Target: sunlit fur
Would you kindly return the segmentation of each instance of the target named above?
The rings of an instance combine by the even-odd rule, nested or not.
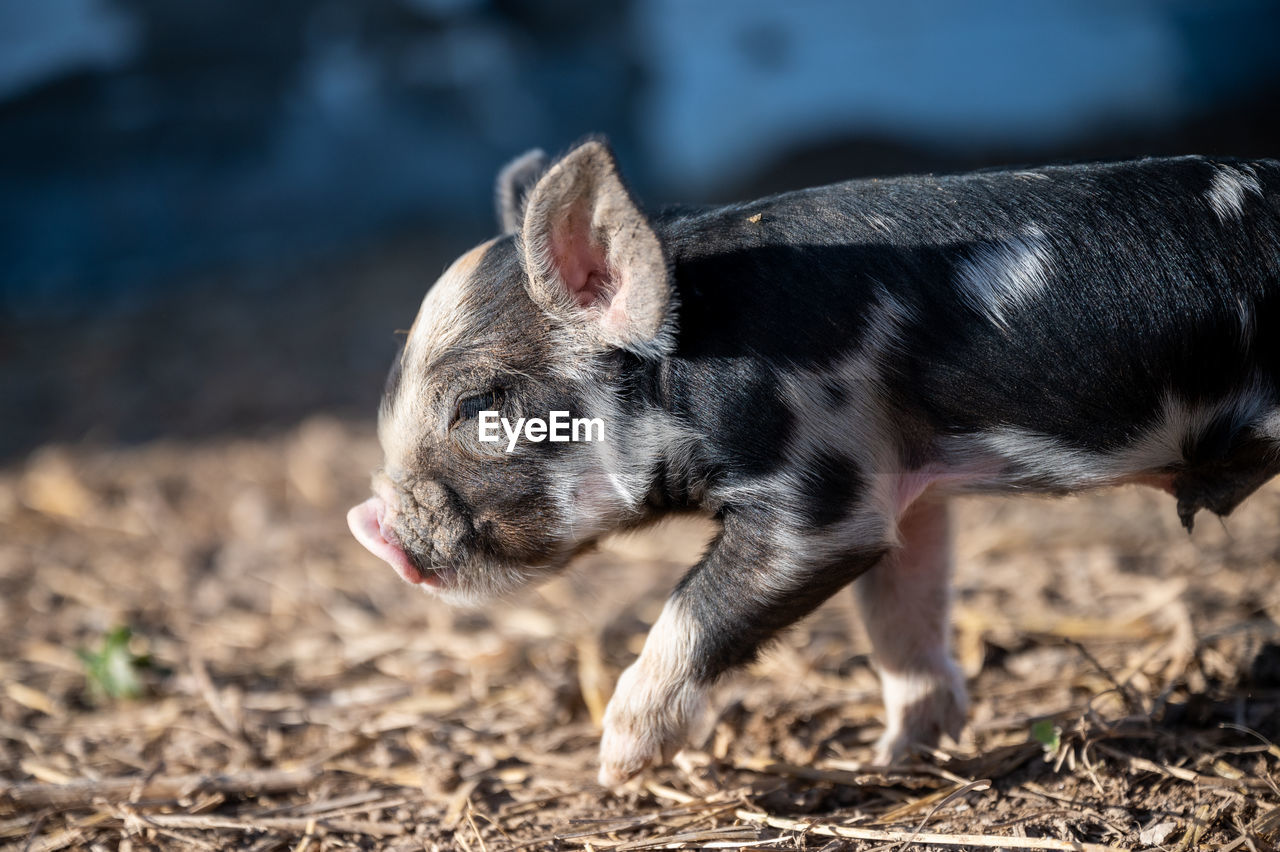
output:
[[[551,164],[534,155],[499,179],[499,212],[507,233],[461,257],[429,292],[389,382],[378,429],[387,456],[374,490],[387,495],[388,531],[425,569],[440,568],[446,598],[472,603],[547,577],[610,530],[635,528],[675,512],[702,511],[717,519],[721,532],[676,587],[638,659],[623,675],[606,713],[600,778],[615,784],[674,754],[709,687],[725,672],[750,662],[774,636],[854,580],[886,694],[886,729],[873,757],[886,761],[960,731],[966,703],[963,679],[948,656],[948,497],[968,493],[1063,493],[1132,481],[1169,490],[1187,529],[1203,509],[1223,516],[1280,469],[1280,164],[1194,157],[847,182],[728,206],[643,212],[626,188],[606,146],[593,139]],[[449,426],[459,399],[497,386],[509,418],[561,410],[605,421],[605,441],[578,444],[520,443],[512,454],[477,443],[471,424]]]

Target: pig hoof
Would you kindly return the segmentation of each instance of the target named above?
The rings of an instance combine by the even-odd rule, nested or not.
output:
[[[644,742],[639,738],[606,731],[601,746],[601,764],[598,776],[599,783],[603,786],[610,787],[620,786],[659,760],[660,753],[652,744]]]
[[[683,742],[683,725],[680,720],[658,714],[647,722],[633,716],[628,724],[615,718],[610,719],[607,713],[600,751],[601,766],[598,778],[603,786],[616,787],[633,778],[647,768],[669,762],[680,749]]]
[[[944,734],[957,741],[966,721],[968,702],[962,674],[949,660],[943,671],[931,674],[897,675],[885,672],[882,676],[885,697],[887,725],[874,750],[873,761],[876,765],[891,765],[898,762],[915,746],[931,748],[937,745]]]
[[[649,767],[669,761],[683,746],[689,722],[702,707],[705,691],[687,681],[657,682],[642,659],[622,673],[603,720],[604,731],[601,743],[599,781],[604,786],[618,786]]]
[[[616,787],[631,779],[647,768],[667,762],[678,752],[683,741],[684,720],[657,709],[641,714],[626,713],[624,709],[615,713],[612,707],[606,713],[600,751],[599,781],[603,786]]]

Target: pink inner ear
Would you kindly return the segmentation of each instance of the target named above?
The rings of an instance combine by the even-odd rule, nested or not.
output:
[[[568,291],[578,305],[584,307],[608,302],[613,295],[614,285],[609,276],[607,256],[603,247],[597,246],[591,238],[589,224],[584,216],[570,214],[560,227],[553,229],[551,236],[551,249],[557,271]]]

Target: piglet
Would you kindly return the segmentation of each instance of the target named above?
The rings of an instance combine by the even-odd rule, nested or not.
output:
[[[614,785],[675,754],[715,680],[752,660],[774,636],[852,582],[883,686],[886,726],[872,757],[879,764],[961,732],[966,712],[966,687],[948,652],[949,498],[966,493],[1065,493],[1135,481],[1167,490],[1188,530],[1200,508],[1223,516],[1280,469],[1280,163],[1193,157],[849,182],[725,206],[644,212],[629,191],[605,142],[590,138],[554,162],[533,151],[504,169],[497,184],[501,234],[459,257],[429,290],[390,373],[377,423],[386,462],[373,476],[373,496],[348,514],[354,536],[408,581],[456,603],[475,604],[549,578],[609,532],[638,528],[677,512],[703,511],[720,525],[711,547],[675,587],[636,661],[622,674],[604,719],[599,780]],[[581,420],[602,427],[575,437],[570,426]]]

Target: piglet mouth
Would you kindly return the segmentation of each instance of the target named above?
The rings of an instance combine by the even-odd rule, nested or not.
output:
[[[421,567],[408,555],[400,544],[397,536],[387,521],[388,512],[386,503],[379,497],[375,496],[352,508],[347,515],[348,524],[355,538],[375,556],[388,563],[406,581],[412,584],[434,587],[442,587],[455,572],[451,569],[432,570]]]

